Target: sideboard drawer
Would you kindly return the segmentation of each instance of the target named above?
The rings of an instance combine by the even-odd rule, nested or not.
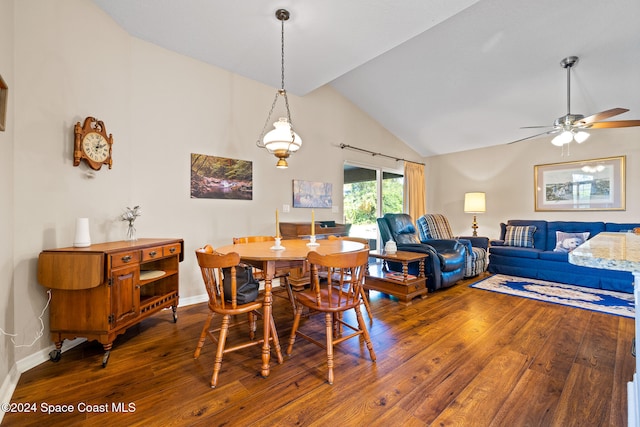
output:
[[[140,251],[135,250],[135,251],[126,252],[122,252],[111,255],[111,264],[112,268],[114,268],[126,265],[136,264],[140,262]]]
[[[181,251],[181,244],[177,243],[179,244],[168,245],[163,247],[164,255],[165,257],[168,256],[179,254]]]
[[[163,253],[163,247],[157,246],[159,247],[155,247],[144,249],[142,252],[142,260],[143,262],[155,259],[161,258],[164,256]]]

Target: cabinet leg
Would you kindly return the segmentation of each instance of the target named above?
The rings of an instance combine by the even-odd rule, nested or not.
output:
[[[105,368],[108,362],[110,354],[110,350],[109,350],[104,353],[102,361],[102,367]]]
[[[102,361],[102,367],[105,368],[108,362],[110,355],[110,351],[112,347],[112,343],[108,343],[110,344],[104,344],[103,347],[105,351]]]
[[[61,353],[62,341],[56,341],[55,344],[56,348],[49,353],[50,360],[53,362],[58,362],[61,358]]]
[[[53,362],[58,362],[61,358],[61,350],[57,349],[53,350],[49,353],[50,360]]]
[[[175,305],[173,305],[172,308],[173,315],[173,319],[174,323],[177,323],[178,316],[177,313],[177,306]]]

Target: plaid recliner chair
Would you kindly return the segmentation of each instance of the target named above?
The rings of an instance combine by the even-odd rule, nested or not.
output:
[[[425,214],[417,220],[417,226],[419,230],[420,240],[427,243],[431,240],[450,239],[456,239],[466,247],[466,257],[465,278],[476,276],[487,270],[487,252],[489,240],[487,237],[476,237],[466,236],[454,237],[448,221],[444,215],[440,214]]]

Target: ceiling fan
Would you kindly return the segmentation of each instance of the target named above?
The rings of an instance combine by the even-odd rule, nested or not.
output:
[[[601,121],[628,111],[630,110],[623,108],[615,108],[603,111],[586,117],[580,114],[572,114],[570,108],[570,73],[572,68],[578,63],[579,59],[577,56],[570,56],[563,59],[560,64],[563,68],[567,70],[567,114],[556,119],[552,126],[536,126],[522,127],[522,129],[545,128],[553,128],[547,131],[514,141],[510,142],[510,144],[534,138],[544,135],[558,134],[551,142],[555,145],[560,147],[573,141],[580,143],[585,141],[589,136],[585,129],[612,128],[629,127],[640,126],[640,120]]]

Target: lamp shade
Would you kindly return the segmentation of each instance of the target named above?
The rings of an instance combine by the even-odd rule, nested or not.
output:
[[[274,123],[274,129],[267,133],[264,137],[264,145],[270,153],[293,152],[297,151],[302,146],[302,141],[300,137],[297,133],[293,133],[294,137],[292,138],[291,126],[287,118],[280,118],[279,121]]]
[[[588,139],[590,135],[589,133],[582,131],[578,131],[580,132],[576,132],[573,137],[574,139],[577,143],[581,143]]]
[[[464,206],[464,213],[482,213],[486,212],[485,193],[483,192],[469,192],[465,193]]]
[[[573,134],[569,131],[564,131],[552,139],[551,143],[556,146],[560,147],[571,142],[573,139]]]

